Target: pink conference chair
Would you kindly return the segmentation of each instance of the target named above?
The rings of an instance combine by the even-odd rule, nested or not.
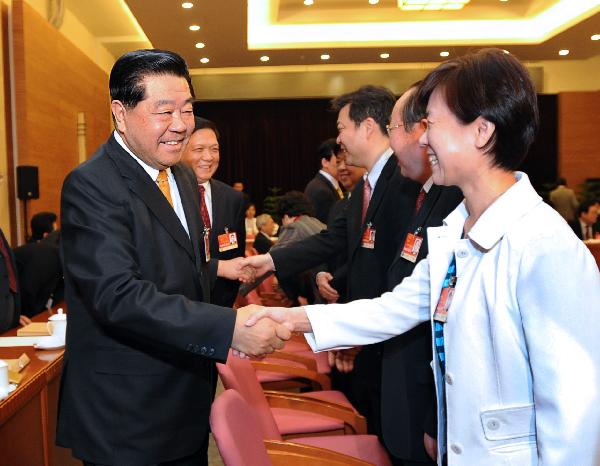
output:
[[[210,425],[225,466],[299,466],[303,465],[320,466],[365,466],[372,464],[342,454],[312,446],[273,440],[263,440],[262,432],[255,428],[255,414],[240,394],[233,390],[227,390],[217,398],[213,404],[210,417]]]

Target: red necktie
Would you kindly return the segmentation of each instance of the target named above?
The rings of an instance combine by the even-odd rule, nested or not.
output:
[[[424,202],[425,196],[426,194],[424,190],[425,189],[421,189],[418,196],[416,200],[415,209],[415,215],[418,213]]]
[[[211,228],[211,223],[209,214],[207,208],[204,195],[205,194],[205,190],[204,186],[200,185],[198,186],[200,198],[200,211],[203,222],[205,227],[209,229]]]
[[[584,239],[593,239],[592,231],[592,227],[591,225],[587,225],[586,230],[586,236],[588,236]]]
[[[13,293],[17,293],[18,289],[17,288],[17,282],[15,273],[10,255],[8,250],[4,242],[3,238],[0,237],[0,252],[4,258],[8,274],[9,282],[9,288]]]
[[[366,215],[368,208],[371,195],[371,187],[368,178],[365,178],[363,188],[362,211],[361,221],[361,225],[364,224]]]

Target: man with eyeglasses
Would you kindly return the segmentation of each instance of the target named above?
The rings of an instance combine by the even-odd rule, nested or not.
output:
[[[182,161],[192,169],[196,177],[200,204],[200,211],[205,227],[202,235],[205,241],[201,247],[208,247],[210,257],[222,260],[226,260],[244,256],[245,248],[245,203],[243,193],[220,181],[213,178],[214,174],[218,168],[220,159],[219,133],[216,126],[212,121],[196,116],[194,130],[182,155]],[[237,295],[240,281],[218,277],[211,293],[210,303],[228,307],[232,307]]]
[[[332,107],[337,113],[338,143],[346,153],[346,163],[367,169],[365,176],[356,186],[345,210],[320,233],[286,248],[273,251],[266,255],[247,258],[245,264],[255,266],[258,275],[275,270],[279,277],[286,277],[315,266],[341,254],[348,255],[345,270],[340,271],[337,278],[343,278],[346,284],[344,290],[348,300],[376,297],[388,290],[387,271],[403,237],[413,212],[419,185],[401,175],[396,157],[390,147],[387,125],[396,99],[392,92],[385,88],[367,85],[333,100]],[[369,433],[380,434],[381,344],[364,346],[354,360],[355,350],[341,351],[335,354],[335,365],[346,370],[352,365],[348,383],[341,387],[357,410],[367,418]]]

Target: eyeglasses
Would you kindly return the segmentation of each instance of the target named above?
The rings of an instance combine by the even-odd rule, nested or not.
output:
[[[404,126],[404,124],[389,125],[390,124],[386,125],[386,130],[388,134],[389,135],[390,135],[392,130],[395,129],[399,128]]]

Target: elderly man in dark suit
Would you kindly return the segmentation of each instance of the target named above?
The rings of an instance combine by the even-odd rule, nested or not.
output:
[[[330,210],[335,203],[343,197],[343,193],[339,185],[337,178],[337,172],[336,157],[340,148],[335,139],[331,138],[323,142],[318,148],[317,153],[320,162],[320,169],[313,179],[306,185],[304,193],[312,203],[315,213],[315,217],[323,223],[327,222]]]
[[[194,130],[183,153],[182,161],[193,170],[197,180],[200,208],[200,212],[206,229],[200,234],[207,237],[210,247],[210,257],[225,260],[244,256],[246,236],[245,225],[245,201],[242,193],[213,177],[219,165],[220,156],[219,133],[216,126],[212,121],[196,116]],[[231,307],[235,301],[240,281],[223,278],[218,278],[211,292],[211,302],[218,305]]]
[[[273,251],[266,255],[247,258],[245,262],[257,268],[257,275],[274,269],[279,277],[285,277],[313,267],[343,253],[347,253],[346,281],[346,296],[351,300],[376,297],[388,290],[387,271],[398,248],[414,210],[415,201],[419,186],[400,174],[397,158],[390,147],[386,128],[396,98],[388,89],[374,86],[364,86],[357,90],[334,99],[332,107],[338,112],[337,126],[339,134],[337,140],[346,152],[346,162],[352,165],[363,167],[368,171],[365,178],[358,183],[343,212],[318,234],[284,249]],[[353,405],[366,417],[370,433],[380,434],[380,414],[381,344],[364,346],[356,358],[352,374],[351,389],[346,392]],[[343,350],[336,357],[347,358]],[[356,351],[351,351],[353,358]]]
[[[437,428],[435,389],[433,374],[430,364],[432,357],[430,324],[426,322],[405,333],[383,343],[381,395],[382,430],[384,442],[392,456],[394,465],[408,466],[435,465]],[[462,193],[458,188],[432,185],[432,171],[426,147],[420,146],[419,139],[425,130],[425,111],[417,105],[414,96],[416,87],[412,87],[399,98],[394,107],[388,128],[391,146],[397,156],[402,174],[418,183],[421,187],[405,237],[396,252],[388,273],[388,288],[392,289],[406,277],[411,275],[416,263],[427,256],[427,228],[442,225],[443,220],[463,199]]]
[[[600,233],[596,230],[596,226],[599,215],[598,201],[592,200],[588,200],[581,203],[580,204],[577,209],[577,218],[569,224],[578,238],[584,240],[595,239]]]
[[[226,261],[208,260],[203,251],[196,178],[190,169],[177,163],[193,128],[192,87],[186,63],[177,54],[158,50],[143,50],[128,53],[117,60],[110,75],[111,108],[116,130],[92,158],[72,171],[64,182],[62,193],[62,249],[69,316],[57,425],[57,444],[67,447],[86,464],[117,465],[207,465],[208,421],[215,361],[225,361],[230,347],[251,354],[261,354],[282,346],[281,338],[289,338],[289,331],[271,322],[253,334],[243,326],[249,309],[234,310],[209,304],[209,290],[216,275],[234,279],[242,274],[239,260]]]

